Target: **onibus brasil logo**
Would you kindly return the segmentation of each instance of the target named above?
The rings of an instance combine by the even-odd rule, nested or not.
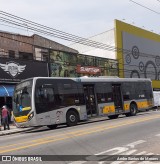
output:
[[[0,66],[3,70],[14,78],[19,74],[23,72],[25,69],[26,65],[19,65],[18,63],[11,61],[10,62],[6,62],[6,64],[4,64],[0,63]]]

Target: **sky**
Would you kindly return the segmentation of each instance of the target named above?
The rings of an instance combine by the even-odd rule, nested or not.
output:
[[[130,0],[0,0],[0,10],[32,21],[52,28],[78,36],[87,38],[98,34],[114,28],[114,19],[117,19],[144,29],[160,34],[160,0],[134,0],[134,2]],[[10,25],[4,23],[0,21],[0,30],[5,31],[12,32],[25,35],[32,35],[32,32],[26,29],[18,29]],[[51,38],[47,36],[46,37],[53,40],[66,45],[71,44],[61,39],[58,39],[54,37]],[[136,2],[149,8],[149,10],[141,6],[136,4]]]

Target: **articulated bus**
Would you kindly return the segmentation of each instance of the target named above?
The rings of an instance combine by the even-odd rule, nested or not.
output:
[[[15,122],[18,127],[39,126],[47,126],[52,129],[57,127],[57,125],[62,124],[67,124],[68,126],[72,126],[76,125],[80,121],[84,121],[89,119],[93,117],[103,117],[107,116],[111,119],[116,119],[119,115],[123,114],[127,116],[134,116],[139,111],[147,110],[153,107],[153,94],[151,80],[147,79],[132,78],[96,77],[60,78],[62,77],[34,77],[23,81],[16,85],[13,98],[13,114]]]

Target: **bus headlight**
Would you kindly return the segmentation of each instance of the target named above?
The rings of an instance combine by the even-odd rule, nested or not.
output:
[[[28,120],[31,120],[33,118],[34,114],[34,113],[33,111],[30,115],[29,113]]]

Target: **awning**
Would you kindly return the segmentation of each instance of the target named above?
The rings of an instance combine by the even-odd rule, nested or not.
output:
[[[16,86],[12,85],[0,85],[0,97],[12,97],[13,96],[14,88]]]

